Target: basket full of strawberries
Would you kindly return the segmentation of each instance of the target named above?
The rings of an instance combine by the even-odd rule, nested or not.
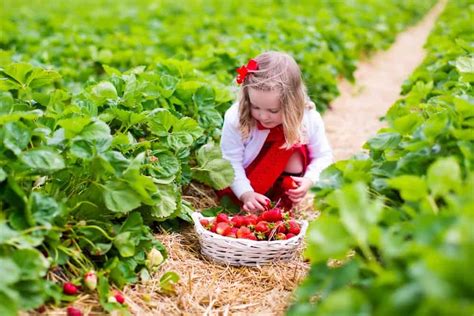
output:
[[[216,217],[204,217],[200,212],[194,212],[192,216],[201,247],[202,254],[215,261],[231,265],[255,266],[272,262],[278,260],[289,260],[294,256],[304,237],[309,222],[302,220],[296,220],[290,217],[289,213],[285,213],[282,209],[274,207],[265,211],[258,216],[254,214],[238,215],[232,217],[220,212]]]

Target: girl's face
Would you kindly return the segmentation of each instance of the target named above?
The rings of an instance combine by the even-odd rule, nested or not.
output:
[[[251,113],[252,117],[258,121],[266,128],[272,128],[282,124],[283,118],[282,114],[282,110],[280,102],[280,95],[279,91],[275,90],[267,91],[258,90],[253,88],[249,88],[248,92],[250,101]]]

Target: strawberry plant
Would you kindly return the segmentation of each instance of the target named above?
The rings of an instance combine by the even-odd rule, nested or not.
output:
[[[428,56],[403,87],[404,96],[391,107],[385,117],[389,126],[367,141],[368,156],[357,156],[349,160],[337,162],[326,170],[317,186],[315,203],[322,211],[321,218],[310,224],[308,232],[308,247],[306,253],[312,264],[308,277],[297,291],[296,303],[287,311],[289,315],[371,314],[378,315],[412,314],[423,315],[473,314],[474,308],[471,298],[474,293],[474,281],[469,267],[473,264],[472,251],[474,240],[472,233],[474,202],[474,139],[472,131],[474,112],[472,83],[474,78],[472,63],[474,51],[469,43],[474,41],[470,16],[474,11],[469,1],[451,1],[427,41]],[[337,264],[326,266],[329,259]]]

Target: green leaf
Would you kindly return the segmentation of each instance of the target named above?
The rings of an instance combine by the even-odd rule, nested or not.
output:
[[[29,199],[29,203],[31,211],[36,223],[50,227],[54,221],[57,216],[64,214],[64,211],[61,205],[52,197],[46,196],[41,193],[37,192],[32,192]]]
[[[0,257],[0,272],[2,276],[2,281],[3,285],[1,286],[0,287],[0,291],[1,293],[1,288],[6,285],[12,284],[20,280],[21,271],[20,269],[11,258]]]
[[[51,148],[41,148],[37,149],[33,149],[29,151],[22,152],[20,156],[20,160],[34,172],[42,173],[45,172],[53,172],[65,168],[65,164],[62,156]]]
[[[177,207],[177,194],[174,189],[171,185],[157,185],[157,193],[155,198],[154,196],[155,204],[152,208],[152,215],[157,218],[162,219],[167,217],[174,213]]]
[[[212,108],[214,107],[215,99],[215,94],[213,89],[209,86],[202,86],[195,91],[192,98],[194,102],[198,109],[208,108]]]
[[[128,231],[119,234],[115,237],[113,241],[113,245],[119,250],[121,256],[124,257],[130,257],[134,256],[135,252],[135,243],[133,239],[131,237],[132,233]]]
[[[450,191],[458,192],[461,186],[461,171],[458,163],[454,157],[449,157],[447,158],[442,158],[437,160],[428,168],[427,177],[427,183],[430,190],[435,197],[447,195]]]
[[[373,137],[368,140],[367,143],[370,149],[375,150],[383,150],[391,148],[396,148],[396,147],[399,143],[401,139],[401,135],[397,133],[381,133]]]
[[[234,178],[234,171],[230,163],[222,158],[222,155],[219,147],[214,144],[209,143],[201,147],[197,152],[198,166],[192,168],[192,177],[196,180],[208,185],[216,189],[222,189],[229,186],[232,182]]]
[[[97,84],[98,85],[93,86],[91,91],[92,93],[97,99],[105,101],[107,99],[116,99],[118,96],[117,91],[115,87],[111,82],[107,81],[103,81]]]
[[[103,193],[105,204],[107,208],[115,212],[125,213],[130,211],[140,206],[141,205],[141,201],[140,197],[133,189],[129,187],[127,183],[120,181],[113,181],[105,183],[105,189]]]
[[[40,278],[45,276],[50,265],[48,261],[40,252],[35,249],[18,249],[13,253],[11,257],[15,263],[19,268],[21,272],[20,279],[23,280],[36,280]]]
[[[382,212],[383,205],[380,200],[372,201],[369,198],[367,188],[363,183],[357,183],[345,186],[341,189],[334,192],[341,218],[341,221],[347,230],[357,241],[360,247],[366,247],[368,239],[370,225],[377,223],[378,220]]]
[[[343,259],[347,254],[353,244],[352,238],[351,237],[341,222],[340,219],[329,214],[323,214],[315,221],[311,222],[308,228],[308,232],[306,237],[307,243],[307,247],[305,251],[305,257],[309,258],[312,263],[325,262],[330,258],[337,259]]]
[[[62,119],[57,122],[57,124],[63,128],[65,132],[65,137],[69,139],[70,139],[74,137],[82,131],[85,126],[91,122],[91,117],[74,117],[72,118]]]
[[[4,131],[3,136],[3,142],[6,147],[11,150],[18,156],[28,145],[30,141],[31,137],[31,133],[27,126],[20,122],[10,122],[5,124],[3,128]]]
[[[428,190],[427,185],[425,180],[417,176],[411,175],[403,175],[395,178],[387,179],[387,182],[391,187],[399,190],[402,198],[407,201],[418,201],[424,198],[428,194]]]
[[[162,277],[160,279],[160,285],[161,291],[165,292],[166,293],[174,293],[175,291],[175,286],[179,281],[180,278],[178,274],[174,272],[170,271],[165,273],[164,273]]]

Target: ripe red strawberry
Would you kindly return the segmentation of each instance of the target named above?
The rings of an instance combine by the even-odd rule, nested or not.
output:
[[[245,218],[244,222],[245,227],[246,226],[251,226],[249,225],[255,226],[257,224],[258,220],[258,216],[257,216],[254,214],[249,214],[243,217]]]
[[[282,210],[278,208],[274,208],[267,211],[264,211],[260,216],[263,221],[274,222],[276,222],[282,220],[283,218]]]
[[[232,228],[231,227],[228,223],[224,222],[221,222],[217,224],[216,231],[217,234],[225,236],[226,235],[230,232],[231,232]]]
[[[275,226],[277,233],[286,233],[287,231],[287,229],[284,223],[285,222],[279,221],[278,220],[275,224]]]
[[[235,215],[230,221],[233,226],[239,228],[237,227],[241,227],[245,222],[245,217],[241,215]]]
[[[298,235],[300,232],[300,226],[295,220],[292,220],[288,221],[286,225],[287,225],[288,232],[293,234]]]
[[[218,224],[215,220],[210,227],[209,230],[212,232],[216,233],[217,224]]]
[[[286,235],[286,239],[289,239],[295,237],[296,235],[292,233],[287,233]]]
[[[245,238],[245,236],[252,233],[250,229],[249,228],[245,226],[241,226],[238,230],[236,236],[237,234],[237,238]]]
[[[75,308],[71,306],[67,307],[67,316],[82,316],[82,312],[78,309]]]
[[[70,282],[65,282],[63,286],[63,292],[68,295],[76,295],[78,292],[78,287],[72,283]]]
[[[270,200],[266,200],[265,206],[264,206],[266,210],[267,210],[271,209],[272,205],[271,207],[271,201]]]
[[[97,276],[95,272],[96,271],[88,271],[84,276],[84,283],[88,289],[93,290],[95,290],[97,286]]]
[[[237,234],[236,236],[238,230],[239,229],[235,227],[231,227],[231,230],[226,233],[225,236],[233,238],[237,238]]]
[[[282,188],[286,191],[297,188],[298,186],[294,180],[289,176],[285,176],[283,179],[282,184]]]
[[[255,227],[255,230],[256,232],[267,233],[270,231],[269,223],[265,221],[259,221]]]
[[[229,219],[227,215],[223,213],[219,213],[216,217],[216,222],[218,223],[223,222],[228,223],[229,221]]]
[[[244,239],[255,240],[256,242],[257,238],[254,233],[251,233],[246,235],[243,237]]]
[[[205,229],[210,224],[208,219],[206,219],[202,218],[201,220],[200,218],[200,223]]]
[[[119,304],[124,304],[125,300],[125,299],[122,292],[119,291],[115,291],[114,293],[114,297]]]
[[[287,238],[287,236],[283,233],[277,233],[274,237],[275,240],[286,240]]]

